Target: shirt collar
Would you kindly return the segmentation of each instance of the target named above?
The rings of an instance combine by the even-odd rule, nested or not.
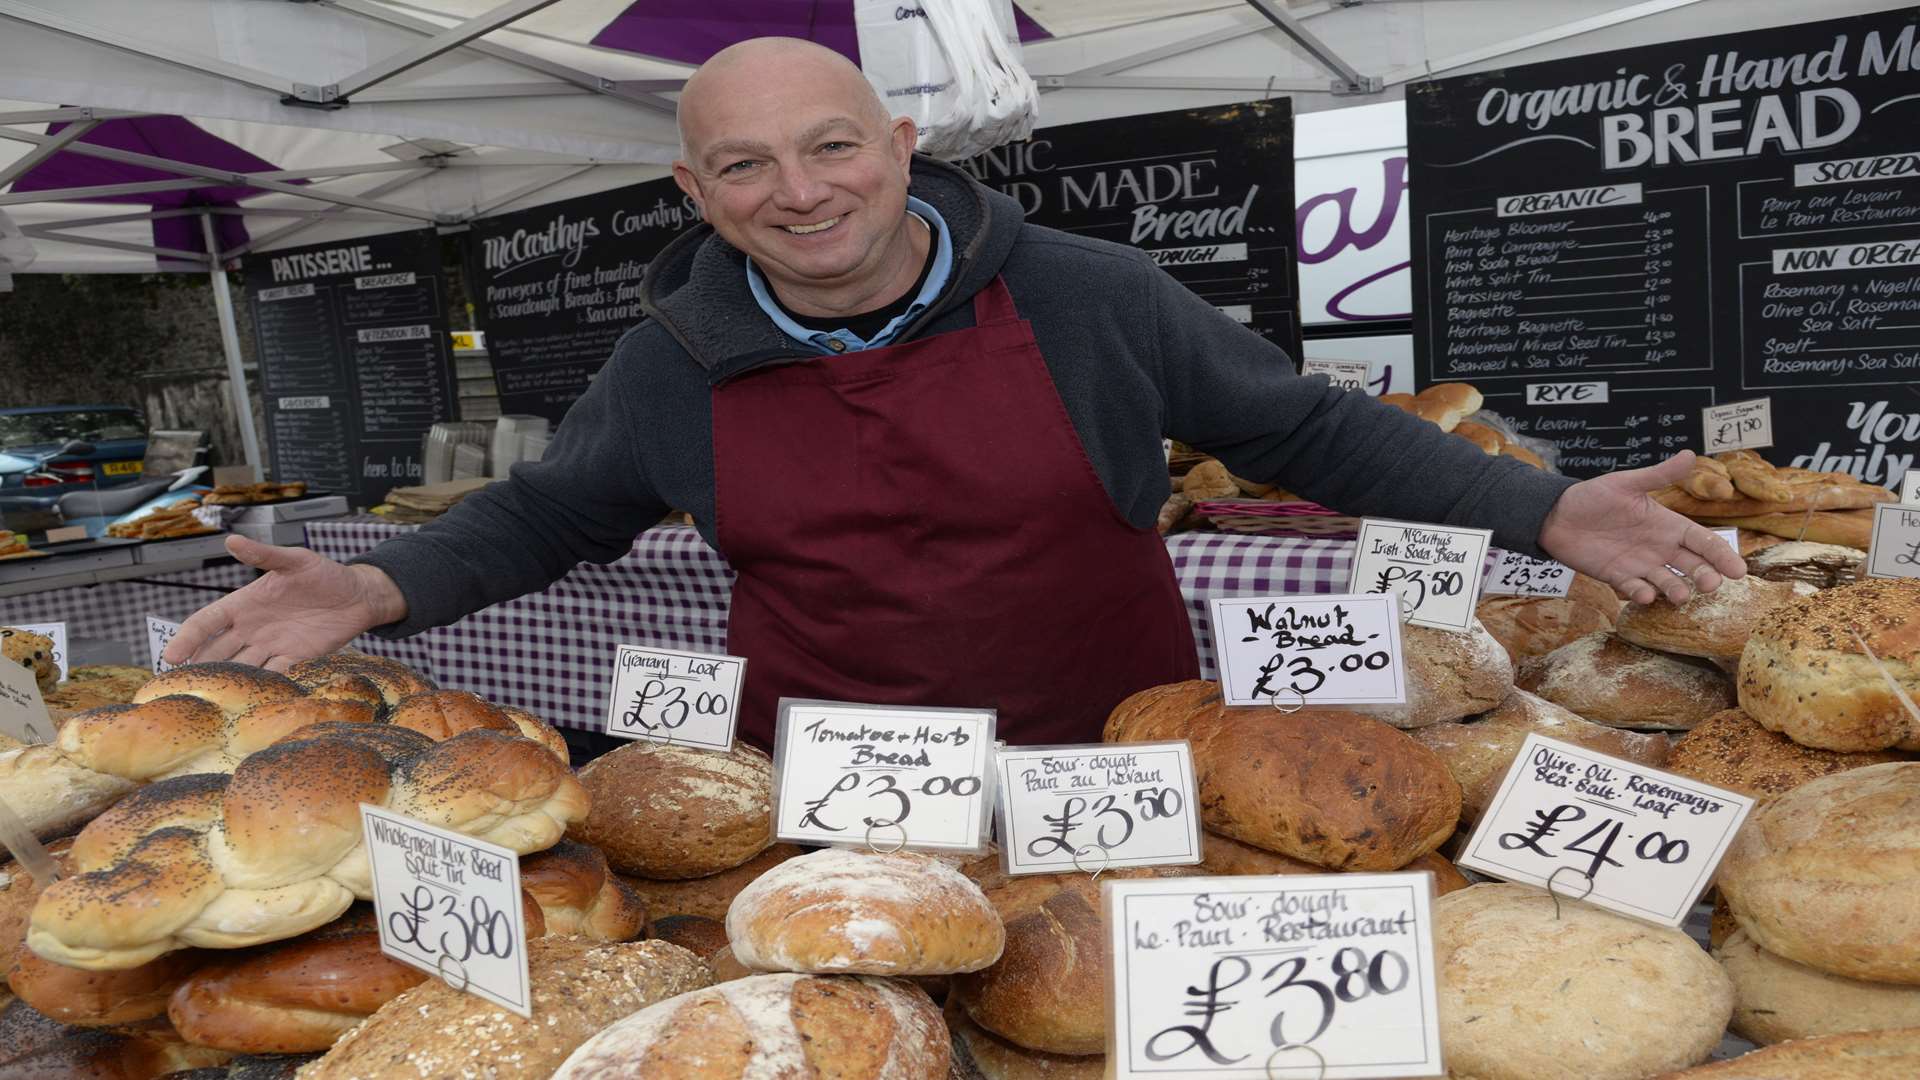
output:
[[[876,347],[889,343],[939,296],[951,276],[953,261],[951,234],[940,214],[927,202],[908,195],[906,208],[927,224],[934,240],[934,262],[923,285],[905,312],[890,322],[871,339],[862,339],[845,328],[832,331],[820,331],[802,327],[781,310],[763,276],[750,257],[746,260],[746,277],[750,292],[762,310],[786,336],[823,354],[836,354]]]

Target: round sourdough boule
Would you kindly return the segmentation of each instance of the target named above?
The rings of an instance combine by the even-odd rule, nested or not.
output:
[[[718,920],[697,916],[674,915],[650,923],[646,929],[647,939],[665,941],[683,948],[707,959],[728,945],[724,923]]]
[[[1920,984],[1920,761],[1866,766],[1810,781],[1755,808],[1718,868],[1716,883],[1748,935],[1769,952],[1830,973],[1870,981]]]
[[[1667,771],[1763,800],[1789,791],[1810,780],[1864,766],[1908,759],[1895,751],[1845,753],[1804,747],[1779,734],[1769,731],[1737,708],[1721,712],[1699,724],[1675,741],[1668,755]]]
[[[1480,884],[1435,900],[1433,922],[1438,981],[1440,1036],[1450,1076],[1467,1080],[1637,1080],[1704,1061],[1720,1041],[1733,1008],[1733,987],[1722,969],[1682,931],[1648,925],[1571,900],[1556,902],[1543,891],[1519,884]]]
[[[1920,1074],[1920,1027],[1890,1031],[1860,1032],[1795,1041],[1758,1050],[1735,1058],[1657,1077],[1653,1080],[1911,1080]]]
[[[1638,647],[1613,634],[1598,631],[1548,654],[1522,662],[1517,685],[1590,721],[1633,730],[1685,729],[1734,704],[1733,680],[1710,664]]]
[[[1750,575],[1739,579],[1727,579],[1712,593],[1694,593],[1684,605],[1675,606],[1663,597],[1650,604],[1628,604],[1620,613],[1615,630],[1622,639],[1647,649],[1709,659],[1739,657],[1752,631],[1767,612],[1814,591],[1812,586],[1793,582],[1776,582]]]
[[[1105,1055],[1064,1055],[1032,1050],[1003,1039],[976,1024],[951,998],[943,1014],[951,1037],[957,1074],[980,1080],[1104,1080],[1106,1060]]]
[[[593,799],[588,818],[570,825],[567,838],[600,848],[611,865],[622,873],[657,879],[696,879],[738,867],[772,844],[772,765],[766,754],[742,742],[725,751],[633,741],[583,766],[577,775]]]
[[[1477,620],[1464,632],[1409,625],[1402,631],[1407,703],[1395,706],[1357,706],[1353,709],[1404,730],[1457,719],[1492,708],[1514,688],[1514,666],[1504,647]]]
[[[1516,664],[1526,657],[1545,654],[1589,633],[1613,629],[1621,603],[1612,590],[1597,580],[1575,572],[1567,597],[1533,597],[1484,595],[1476,608],[1476,616],[1505,648]]]
[[[1324,868],[1251,846],[1220,834],[1208,833],[1203,838],[1203,860],[1192,869],[1204,875],[1226,876],[1310,875],[1328,873]],[[1453,863],[1437,851],[1425,854],[1402,867],[1401,872],[1428,872],[1434,875],[1434,895],[1441,895],[1467,887],[1470,883]]]
[[[879,854],[839,849],[823,849],[784,862],[754,881],[735,898],[726,917],[727,934],[737,960],[754,970],[885,975],[940,975],[980,970],[999,958],[1005,940],[1001,920],[978,886],[957,871],[932,858],[908,852]]]
[[[656,920],[678,915],[698,916],[723,921],[734,897],[751,882],[782,862],[805,853],[806,849],[788,843],[775,843],[740,866],[701,878],[669,881],[657,880],[623,874],[618,875],[643,901],[650,918]]]
[[[1886,683],[1889,674],[1911,698],[1920,699],[1920,580],[1871,579],[1823,591],[1775,610],[1756,627],[1740,663],[1739,703],[1759,723],[1806,746],[1839,751],[1920,750],[1920,724]],[[1854,634],[1860,634],[1879,661],[1877,666],[1864,652]]]
[[[1789,1040],[1850,1032],[1920,1027],[1920,987],[1862,981],[1833,975],[1767,953],[1744,932],[1737,930],[1713,952],[1735,985],[1736,1001],[1731,1030],[1762,1046]]]
[[[1831,588],[1858,581],[1866,552],[1838,545],[1787,541],[1747,556],[1748,574],[1775,581],[1800,581],[1819,589]]]

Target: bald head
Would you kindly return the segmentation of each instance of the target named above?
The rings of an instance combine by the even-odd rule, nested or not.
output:
[[[678,102],[677,117],[683,159],[693,162],[715,135],[715,126],[726,102],[739,102],[746,95],[774,88],[797,99],[840,106],[861,122],[884,130],[892,117],[860,69],[840,53],[802,38],[764,37],[739,42],[716,53],[687,80]]]

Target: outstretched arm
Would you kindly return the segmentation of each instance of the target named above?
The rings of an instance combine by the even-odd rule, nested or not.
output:
[[[384,572],[367,565],[346,566],[304,548],[275,546],[234,535],[226,541],[228,552],[240,561],[265,572],[259,579],[203,608],[189,618],[167,648],[162,659],[171,664],[229,660],[283,671],[295,661],[334,651],[371,627],[397,621],[406,615],[406,603],[399,589]]]
[[[1687,477],[1695,456],[1688,450],[1657,466],[1609,474],[1576,484],[1561,495],[1540,530],[1540,547],[1553,557],[1577,570],[1602,581],[1633,602],[1645,604],[1664,594],[1673,604],[1685,603],[1692,589],[1711,593],[1724,578],[1737,579],[1746,575],[1742,558],[1711,530],[1655,502],[1649,493]]]

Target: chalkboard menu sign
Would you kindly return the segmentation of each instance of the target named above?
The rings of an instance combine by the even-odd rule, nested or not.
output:
[[[1028,140],[1006,145],[961,163],[975,178],[1019,200],[1030,222],[1140,248],[1189,289],[1298,358],[1300,354],[1299,290],[1295,255],[1292,110],[1287,98],[1240,105],[1134,116],[1045,128]]]
[[[1527,432],[1559,442],[1566,471],[1578,476],[1649,464],[1680,448],[1703,448],[1700,409],[1709,404],[1773,397],[1774,461],[1896,484],[1920,448],[1920,8],[1652,46],[1435,81],[1409,87],[1416,367],[1420,383],[1470,381]]]
[[[640,286],[648,264],[676,235],[700,221],[697,209],[670,177],[473,222],[468,280],[491,356],[503,413],[533,414],[558,422],[610,356],[617,338],[641,320]]]
[[[268,432],[276,480],[305,480],[315,490],[344,494],[357,506],[377,505],[393,487],[421,483],[423,437],[433,423],[453,418],[454,387],[436,232],[418,230],[332,244],[266,252],[247,258],[244,276],[257,339]]]

